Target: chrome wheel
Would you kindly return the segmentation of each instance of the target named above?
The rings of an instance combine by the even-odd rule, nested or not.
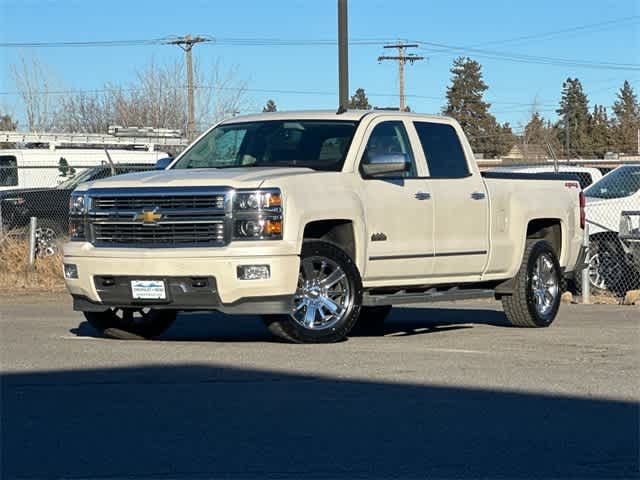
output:
[[[541,316],[546,316],[553,310],[556,299],[559,294],[559,282],[554,262],[550,255],[545,253],[537,258],[535,266],[532,273],[531,282],[531,287],[536,309]]]
[[[604,275],[602,273],[602,268],[600,256],[597,252],[588,258],[588,270],[589,280],[591,285],[601,290],[606,290],[606,283]]]
[[[54,229],[49,227],[38,227],[35,232],[35,237],[36,243],[35,248],[37,256],[42,257],[47,257],[55,255],[58,251],[58,244],[57,246],[58,234]]]
[[[307,329],[314,330],[322,330],[329,329],[342,320],[349,311],[353,303],[354,295],[346,274],[340,265],[331,259],[320,256],[315,256],[302,259],[297,290],[294,299],[292,317],[298,324]]]

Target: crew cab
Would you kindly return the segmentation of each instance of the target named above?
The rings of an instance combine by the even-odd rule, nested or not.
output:
[[[153,338],[170,326],[179,310],[217,310],[228,313],[260,314],[272,333],[293,342],[333,342],[345,339],[357,321],[369,326],[383,321],[393,305],[448,299],[483,297],[499,298],[512,325],[544,328],[552,323],[559,310],[563,279],[580,269],[584,219],[581,191],[575,175],[486,172],[480,175],[471,147],[458,123],[451,118],[385,111],[309,112],[242,115],[213,126],[162,171],[131,174],[83,184],[73,193],[70,203],[70,240],[64,247],[64,275],[75,306],[100,331],[122,338]]]

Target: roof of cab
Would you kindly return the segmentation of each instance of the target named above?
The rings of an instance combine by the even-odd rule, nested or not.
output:
[[[449,117],[430,115],[418,114],[414,112],[403,112],[392,110],[347,110],[341,114],[334,110],[310,110],[308,111],[286,111],[282,112],[278,111],[237,116],[226,120],[221,123],[226,124],[270,120],[333,120],[360,121],[363,117],[368,116],[376,117],[381,116],[403,116],[423,119],[424,120],[437,120],[441,121],[445,120],[452,121]]]

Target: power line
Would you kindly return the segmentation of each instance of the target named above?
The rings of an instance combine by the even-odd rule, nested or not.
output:
[[[0,42],[0,48],[65,48],[88,47],[115,47],[161,45],[174,41],[180,37],[171,36],[149,39],[110,40],[90,41],[26,42]],[[209,39],[209,41],[219,46],[335,46],[338,42],[334,39],[297,39],[265,38],[215,37],[209,35],[198,35]],[[379,45],[390,40],[389,38],[355,38],[349,40],[350,45]]]
[[[568,33],[589,32],[602,31],[614,27],[618,27],[622,24],[634,25],[640,21],[640,16],[634,15],[635,16],[624,17],[601,22],[577,26],[559,30],[544,32],[536,34],[531,34],[499,40],[489,41],[473,45],[467,48],[482,47],[492,45],[499,45],[513,43],[521,43],[527,40],[535,40],[546,39],[563,35]],[[450,52],[452,48],[448,47],[430,52],[430,55],[437,55],[435,54]]]
[[[88,41],[73,41],[51,42],[0,42],[0,48],[47,48],[52,47],[57,48],[80,47],[111,47],[134,46],[159,45],[168,39],[166,38],[159,38],[157,39],[142,39],[120,40]]]
[[[640,64],[605,62],[586,60],[581,60],[540,56],[536,56],[505,52],[458,46],[419,40],[414,41],[421,45],[432,46],[440,48],[444,47],[457,52],[472,54],[477,57],[521,63],[563,66],[602,69],[640,71]],[[422,50],[429,51],[427,47]]]

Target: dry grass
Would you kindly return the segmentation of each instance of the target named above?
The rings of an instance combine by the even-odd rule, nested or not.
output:
[[[28,244],[26,240],[7,237],[0,241],[0,289],[3,293],[22,292],[33,292],[40,291],[55,292],[64,290],[64,282],[62,272],[62,254],[44,258],[36,258],[35,269],[30,269],[29,264]]]

